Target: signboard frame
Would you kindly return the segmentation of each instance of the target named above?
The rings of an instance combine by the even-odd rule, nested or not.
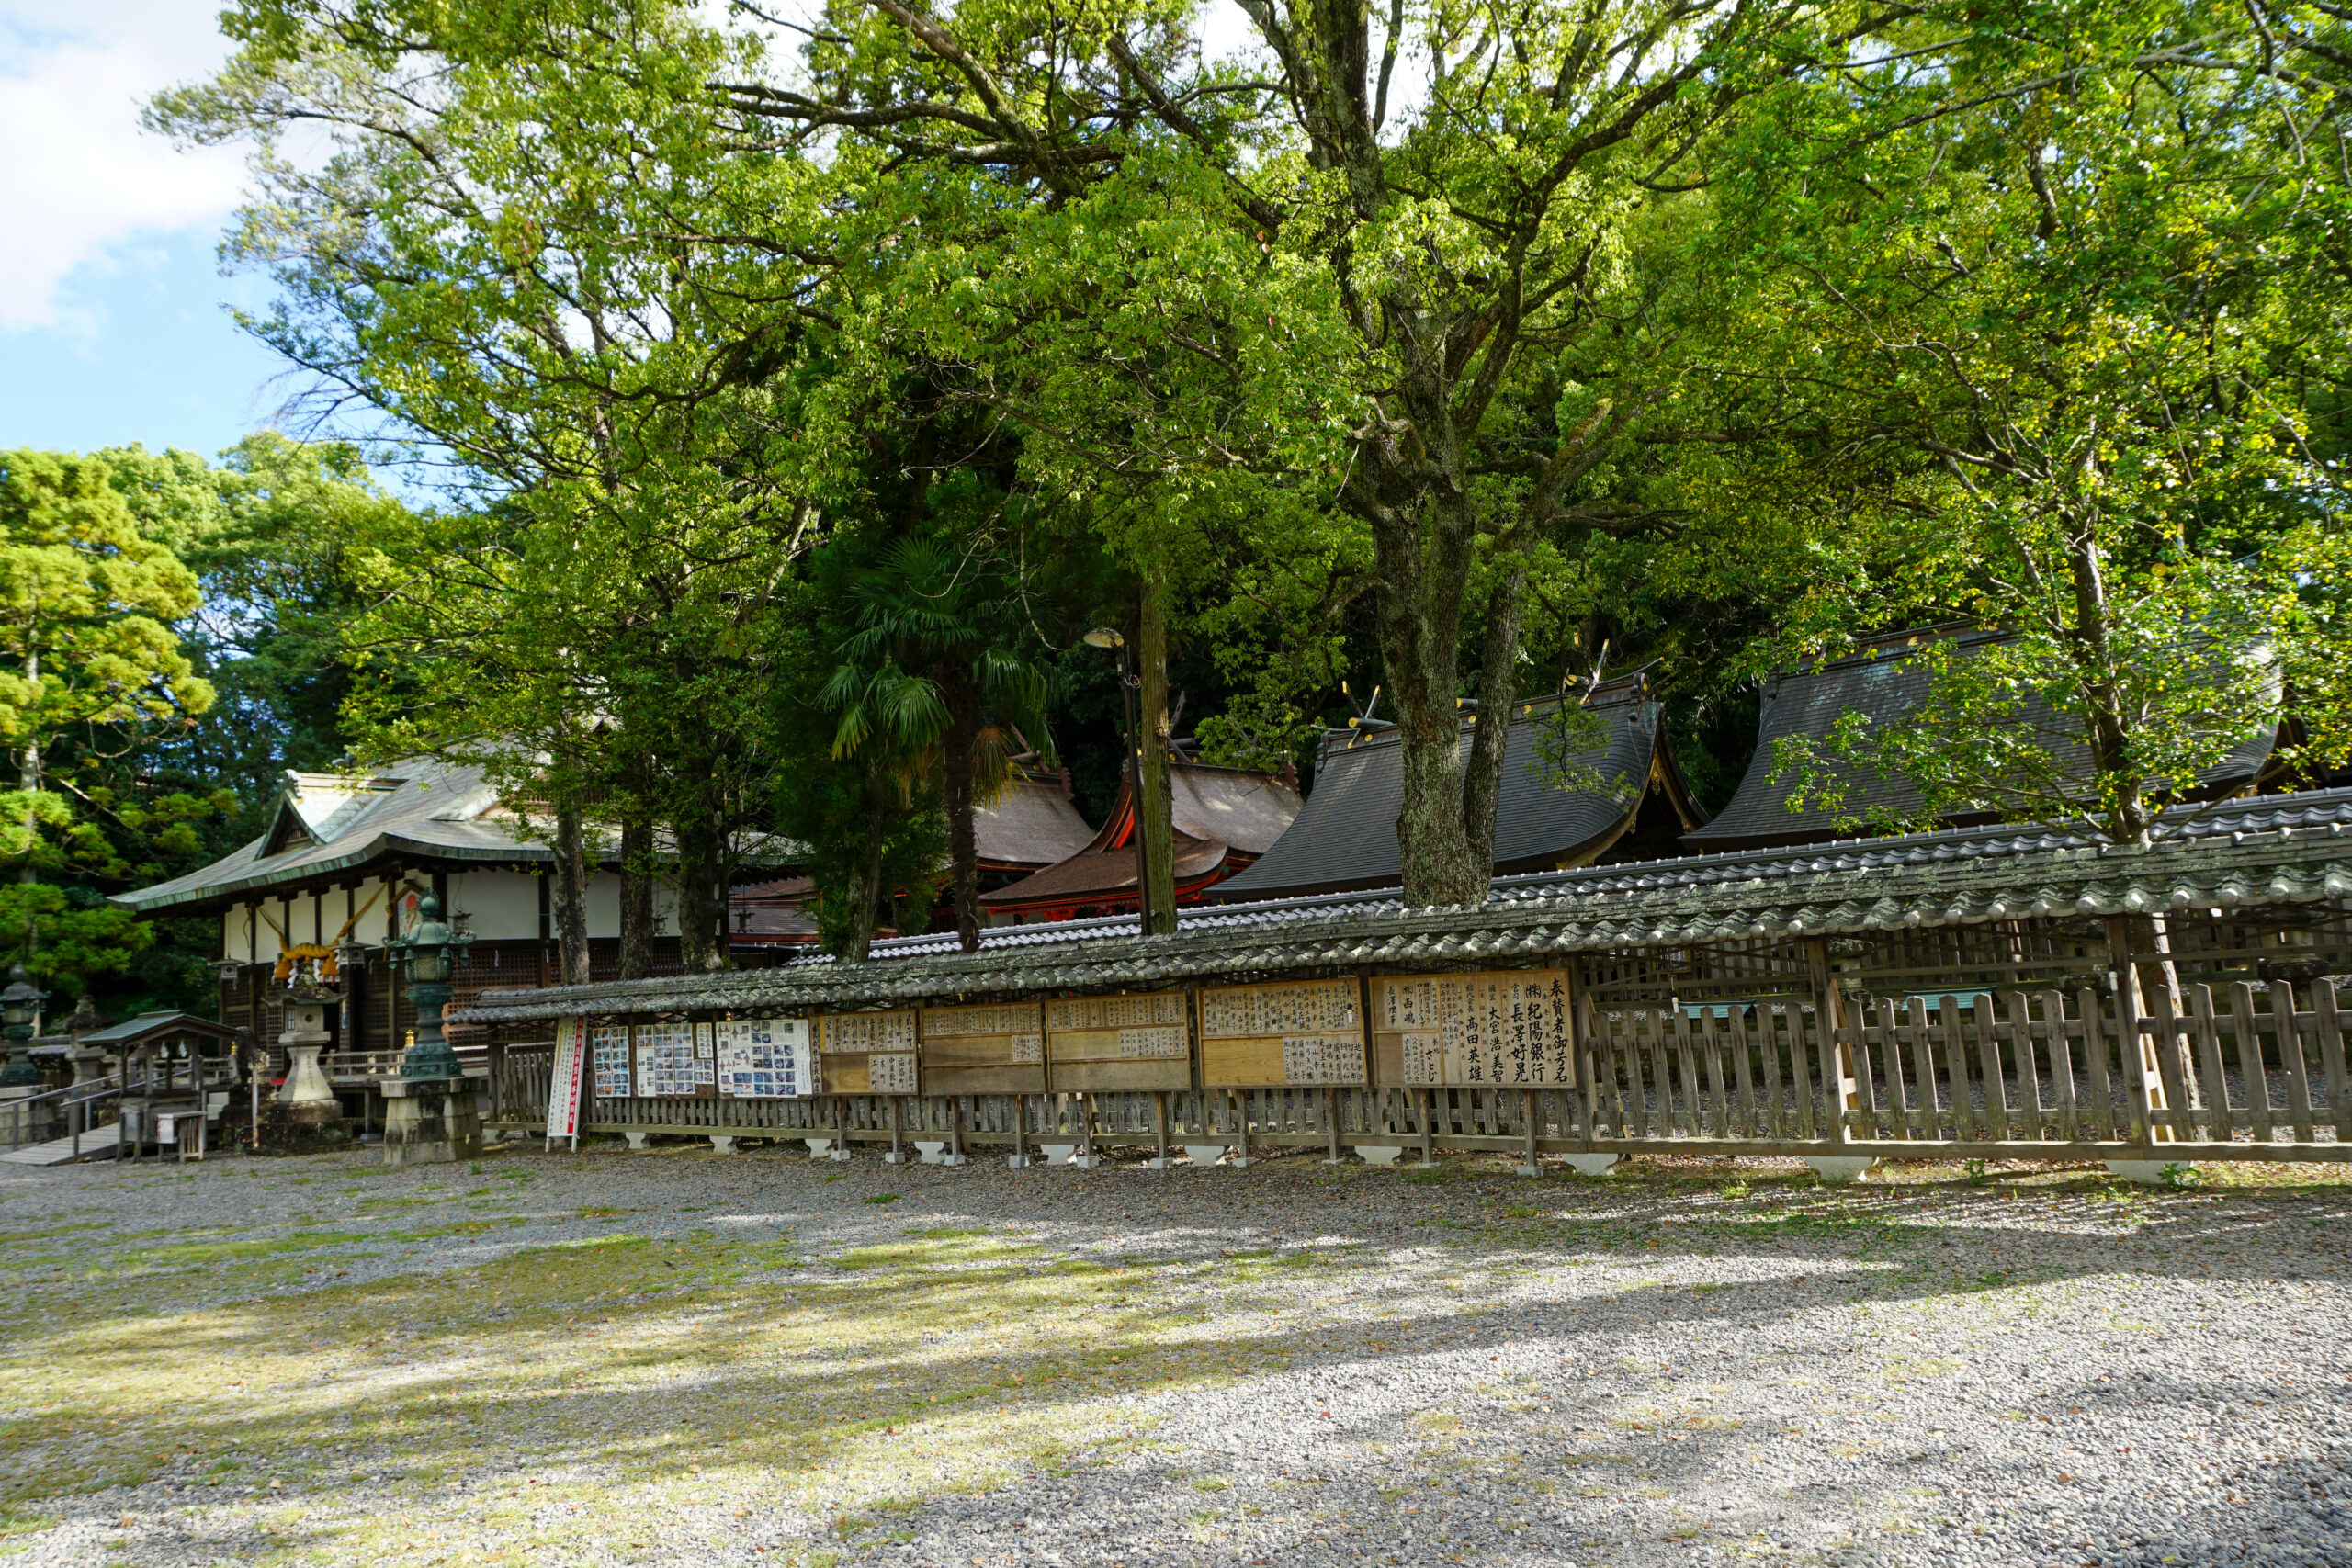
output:
[[[1201,1083],[1214,1089],[1306,1088],[1364,1088],[1370,1086],[1369,1035],[1359,980],[1349,977],[1202,987],[1196,993]]]
[[[1192,1009],[1186,990],[1179,989],[1049,999],[1043,1004],[1047,1085],[1052,1093],[1087,1093],[1183,1091],[1193,1088]]]
[[[1041,1094],[1046,1092],[1047,1071],[1042,1001],[1035,999],[1002,1003],[922,1007],[918,1028],[922,1091],[926,1095],[997,1094]]]

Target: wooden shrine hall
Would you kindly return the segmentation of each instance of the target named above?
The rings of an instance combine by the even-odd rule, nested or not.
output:
[[[1511,712],[1496,816],[1494,858],[1499,874],[1674,854],[1680,836],[1706,820],[1682,777],[1645,671],[1601,682],[1580,701],[1590,726],[1566,729],[1555,721],[1562,708],[1578,700],[1566,695],[1520,704]],[[1280,898],[1393,886],[1402,870],[1396,825],[1402,800],[1401,742],[1396,729],[1387,725],[1326,732],[1317,763],[1313,790],[1287,832],[1253,865],[1212,890],[1220,902]],[[1478,715],[1462,726],[1465,751]]]
[[[1174,882],[1179,904],[1192,902],[1252,864],[1283,837],[1302,810],[1297,790],[1272,774],[1206,765],[1176,756],[1170,763]],[[1103,827],[1076,852],[981,896],[979,904],[994,920],[1057,920],[1134,910],[1139,903],[1135,805],[1131,781],[1124,778]]]

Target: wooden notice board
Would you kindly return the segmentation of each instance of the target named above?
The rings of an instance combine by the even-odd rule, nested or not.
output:
[[[717,1071],[709,1025],[686,1022],[657,1022],[635,1027],[635,1095],[639,1098],[676,1097],[712,1098],[717,1096]]]
[[[1050,1000],[1045,1006],[1049,1085],[1054,1092],[1092,1093],[1128,1090],[1178,1090],[1191,1089],[1191,1067],[1185,999],[1182,990],[1153,993]]]
[[[594,1095],[598,1099],[614,1100],[629,1098],[632,1092],[632,1030],[627,1023],[599,1022],[591,1025],[589,1032],[591,1067]]]
[[[1210,1087],[1350,1086],[1366,1083],[1364,1040],[1357,982],[1350,979],[1204,988],[1200,993],[1203,1083]]]
[[[924,1091],[931,1094],[1043,1093],[1046,1087],[1045,1046],[1038,1001],[923,1009],[921,1015],[921,1062]]]
[[[1534,970],[1376,979],[1373,984],[1373,1024],[1375,1067],[1381,1083],[1454,1087],[1535,1087],[1575,1083],[1568,978],[1564,969]]]
[[[820,1015],[818,1021],[820,1087],[823,1092],[836,1094],[913,1094],[919,1092],[917,1012],[910,1010]]]
[[[738,1098],[802,1098],[815,1092],[816,1078],[809,1042],[809,1024],[803,1018],[725,1021],[715,1025],[720,1093]]]

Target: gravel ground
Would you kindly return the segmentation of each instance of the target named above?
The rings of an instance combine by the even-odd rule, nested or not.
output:
[[[1643,1160],[1610,1178],[1522,1180],[1475,1159],[1420,1173],[1282,1159],[1245,1170],[889,1168],[869,1153],[838,1165],[776,1149],[721,1156],[681,1145],[641,1153],[503,1150],[469,1168],[382,1172],[369,1154],[1,1175],[0,1554],[55,1565],[303,1562],[1252,1564],[1468,1563],[2352,1563],[2352,1190],[2328,1171],[2228,1167],[2197,1191],[2145,1193],[2091,1171],[1901,1169],[1885,1185],[1822,1189],[1792,1164]]]

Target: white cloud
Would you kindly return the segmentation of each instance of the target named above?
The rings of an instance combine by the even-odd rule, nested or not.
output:
[[[215,30],[215,0],[0,0],[0,209],[10,213],[11,237],[0,250],[0,333],[48,328],[88,332],[96,326],[69,287],[78,271],[119,266],[127,244],[139,237],[217,227],[240,198],[242,155],[231,148],[182,152],[139,126],[140,105],[150,93],[202,76],[226,57],[227,46]]]

